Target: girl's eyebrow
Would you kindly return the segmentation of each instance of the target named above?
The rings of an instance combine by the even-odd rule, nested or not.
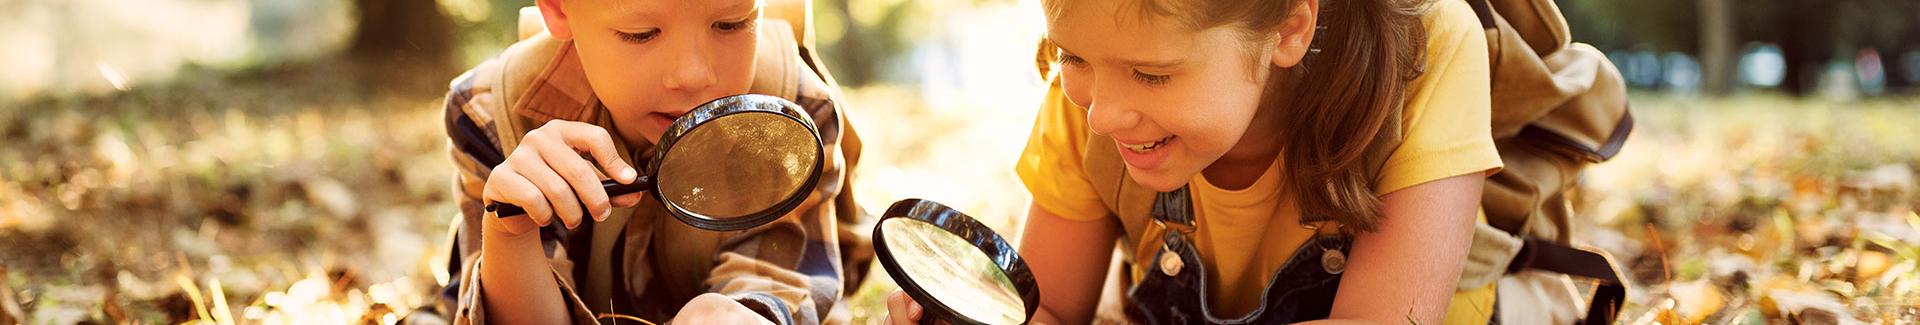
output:
[[[1184,59],[1151,60],[1147,59],[1120,58],[1113,60],[1123,65],[1134,67],[1157,68],[1164,68],[1178,66],[1184,63]],[[1054,46],[1066,54],[1066,55],[1079,56],[1060,44],[1055,38],[1048,37],[1048,41]]]

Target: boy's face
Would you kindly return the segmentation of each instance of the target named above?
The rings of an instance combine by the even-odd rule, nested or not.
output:
[[[1132,8],[1121,6],[1128,1],[1075,1],[1048,22],[1049,38],[1062,49],[1061,83],[1070,101],[1088,108],[1088,123],[1093,132],[1112,137],[1131,177],[1144,186],[1163,191],[1178,188],[1232,149],[1246,132],[1258,107],[1266,79],[1253,73],[1256,63],[1249,59],[1239,33],[1224,27],[1192,32],[1167,19],[1145,19]]]
[[[723,96],[745,93],[749,90],[755,66],[760,0],[538,0],[550,33],[557,38],[573,38],[590,84],[598,97],[609,109],[618,133],[622,140],[655,142],[676,118],[698,105]]]

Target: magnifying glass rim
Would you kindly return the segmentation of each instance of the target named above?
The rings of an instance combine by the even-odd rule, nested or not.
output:
[[[934,201],[922,199],[908,199],[895,202],[875,224],[872,236],[877,258],[888,273],[903,290],[925,308],[926,314],[956,324],[988,324],[958,313],[954,308],[936,299],[924,288],[910,278],[895,259],[886,241],[882,225],[889,219],[902,218],[927,223],[964,239],[991,259],[999,270],[1004,273],[1023,301],[1025,313],[1022,323],[1030,322],[1037,309],[1039,300],[1039,289],[1029,268],[1011,244],[990,228],[965,214]]]
[[[650,159],[646,168],[653,177],[654,187],[650,192],[666,209],[669,213],[682,222],[697,228],[716,231],[728,231],[749,229],[777,220],[806,200],[818,183],[824,168],[824,146],[815,124],[803,114],[797,104],[779,97],[759,94],[743,94],[718,98],[698,106],[676,120],[662,135],[654,148],[653,157],[658,159]],[[795,193],[789,193],[786,199],[766,209],[737,218],[711,218],[688,210],[684,207],[667,199],[660,189],[662,178],[658,170],[666,157],[667,151],[685,135],[707,122],[726,116],[744,113],[768,113],[795,121],[805,126],[813,142],[816,153],[812,171]]]

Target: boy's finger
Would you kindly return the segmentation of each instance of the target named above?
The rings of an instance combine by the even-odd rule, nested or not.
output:
[[[489,189],[494,195],[489,200],[517,205],[527,212],[525,216],[507,218],[500,223],[506,226],[509,234],[521,234],[548,223],[552,212],[544,197],[535,186],[517,173],[509,172],[494,176],[495,186]]]
[[[635,193],[631,193],[610,198],[611,204],[612,206],[621,208],[637,206],[645,197],[645,192],[637,192]]]
[[[544,197],[553,217],[557,217],[566,227],[570,229],[577,225],[581,213],[578,201],[575,199],[572,187],[538,156],[532,156],[516,162],[514,170],[539,189]],[[550,224],[550,221],[540,223],[543,226]]]
[[[620,183],[625,184],[631,183],[638,176],[638,172],[625,161],[617,152],[613,139],[606,129],[586,123],[571,122],[559,132],[563,141],[577,152],[583,152],[592,156],[606,174]]]
[[[588,161],[581,158],[577,152],[558,146],[541,146],[539,152],[545,163],[552,167],[556,174],[563,178],[570,187],[574,197],[585,207],[585,216],[590,216],[596,221],[604,219],[607,214],[611,210],[606,191],[601,186],[599,175]]]

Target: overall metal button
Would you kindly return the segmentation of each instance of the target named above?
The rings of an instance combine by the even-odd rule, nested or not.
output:
[[[1162,273],[1168,276],[1174,276],[1179,274],[1184,267],[1184,263],[1178,254],[1170,250],[1166,250],[1161,253],[1159,261],[1159,267]]]
[[[1340,274],[1344,271],[1346,260],[1346,256],[1341,252],[1337,250],[1333,250],[1329,249],[1324,252],[1321,258],[1323,268],[1327,273],[1336,275]]]

